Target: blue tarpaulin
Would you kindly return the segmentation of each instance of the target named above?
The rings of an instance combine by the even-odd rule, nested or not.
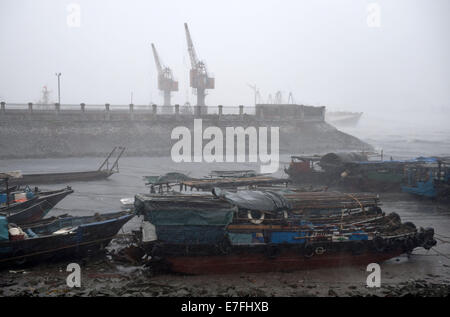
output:
[[[295,239],[301,237],[305,237],[305,233],[303,232],[272,232],[271,235],[271,242],[274,243],[305,243],[305,239]]]
[[[363,232],[364,231],[356,231],[349,236],[349,240],[368,240],[368,234]]]

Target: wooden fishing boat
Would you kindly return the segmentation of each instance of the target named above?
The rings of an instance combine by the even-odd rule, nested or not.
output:
[[[367,233],[361,228],[355,232],[349,232],[345,234],[322,234],[322,231],[314,230],[307,234],[301,231],[291,229],[287,231],[273,230],[260,230],[250,236],[250,240],[234,237],[232,243],[228,239],[214,245],[190,244],[173,244],[159,241],[147,242],[144,246],[146,251],[153,256],[155,265],[159,266],[163,263],[167,269],[177,272],[188,274],[206,274],[281,271],[289,271],[357,265],[365,266],[371,263],[379,263],[405,253],[410,253],[417,247],[429,249],[435,245],[434,230],[430,228],[418,230],[407,225],[408,229],[399,234],[375,231]]]
[[[416,196],[446,201],[450,201],[450,158],[438,158],[433,157],[431,158],[422,158],[422,162],[409,165],[405,170],[405,179],[402,185],[402,191]]]
[[[17,224],[21,224],[33,222],[41,219],[47,215],[50,210],[69,194],[73,193],[73,190],[69,187],[63,189],[50,191],[39,191],[31,198],[25,201],[13,204],[0,208],[0,215],[8,217],[9,220]]]
[[[430,188],[429,184],[418,184],[414,186],[411,175],[405,175],[405,169],[413,170],[418,166],[428,165],[434,162],[437,164],[436,158],[427,158],[421,157],[409,160],[392,160],[387,161],[379,160],[369,160],[367,155],[359,155],[359,153],[329,153],[323,156],[293,156],[289,167],[284,170],[294,184],[304,184],[323,185],[331,187],[339,188],[346,191],[371,192],[384,192],[401,191],[403,186],[405,191],[422,193],[425,195],[434,195],[428,189]],[[408,184],[405,184],[405,178],[408,178]],[[418,187],[416,191],[413,187]]]
[[[72,182],[87,181],[105,179],[114,174],[119,172],[118,165],[118,160],[126,149],[123,147],[115,147],[100,166],[98,170],[88,171],[67,172],[53,173],[24,174],[19,178],[11,178],[9,182],[12,185],[26,185],[49,184],[67,183]],[[111,166],[109,161],[115,152],[117,156]]]
[[[17,212],[11,214],[6,217],[9,223],[13,223],[19,225],[35,222],[40,220],[45,217],[45,216],[49,211],[52,207],[46,200],[37,203],[29,207]]]
[[[91,255],[104,249],[114,237],[123,225],[135,215],[129,212],[114,212],[116,213],[98,214],[93,216],[79,217],[75,217],[63,216],[46,219],[36,223],[20,226],[20,229],[27,235],[21,239],[13,239],[10,234],[9,239],[5,239],[8,235],[0,235],[0,254],[0,267],[20,266],[26,264],[34,264],[39,262],[52,261],[69,258],[78,258]],[[4,224],[0,230],[5,231],[5,222],[0,220],[0,225]]]
[[[289,191],[243,191],[231,192],[215,187],[212,195],[135,195],[135,211],[144,216],[144,220],[154,225],[157,239],[152,241],[142,241],[141,246],[153,259],[150,264],[157,266],[164,265],[173,271],[190,274],[277,271],[287,271],[346,265],[377,263],[404,253],[409,253],[417,247],[428,249],[435,245],[433,228],[417,229],[413,223],[402,223],[400,217],[394,213],[385,215],[378,206],[378,199],[375,195],[361,194],[315,193],[297,193]]]

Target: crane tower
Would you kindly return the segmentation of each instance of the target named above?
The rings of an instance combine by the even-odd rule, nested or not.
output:
[[[158,74],[158,89],[164,93],[164,106],[171,106],[171,91],[178,91],[178,82],[173,79],[172,71],[169,67],[163,66],[158,55],[154,44],[152,42],[152,48],[156,66]]]
[[[188,50],[191,62],[190,79],[190,86],[195,89],[197,97],[197,108],[200,113],[205,113],[206,111],[205,105],[206,89],[215,89],[215,82],[214,78],[208,76],[207,68],[204,62],[198,60],[192,40],[190,34],[187,24],[188,23],[184,23],[185,28]]]

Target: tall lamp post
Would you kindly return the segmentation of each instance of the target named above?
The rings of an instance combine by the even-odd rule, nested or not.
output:
[[[61,104],[60,99],[60,79],[61,73],[56,73],[55,75],[57,76],[58,80],[58,102],[59,106]]]

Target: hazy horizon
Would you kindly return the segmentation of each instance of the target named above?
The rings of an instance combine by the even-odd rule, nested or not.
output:
[[[52,100],[56,100],[57,85],[56,72],[61,72],[61,103],[129,104],[131,92],[135,104],[163,103],[157,87],[157,75],[150,44],[154,43],[165,65],[171,67],[180,87],[179,91],[173,94],[172,103],[196,102],[188,81],[190,64],[183,25],[187,21],[199,57],[206,62],[209,72],[215,76],[216,89],[210,90],[205,102],[210,106],[221,104],[225,106],[254,105],[254,94],[247,84],[256,84],[264,99],[281,90],[286,102],[289,92],[293,93],[296,103],[327,106],[331,110],[335,109],[375,113],[379,110],[421,112],[426,108],[438,111],[450,109],[450,62],[448,58],[450,49],[448,37],[450,2],[444,0],[428,1],[421,0],[377,1],[216,1],[109,1],[1,0],[0,5],[0,22],[1,56],[0,99],[9,102],[36,102],[41,96],[41,88],[46,85],[52,92]],[[372,2],[380,7],[380,27],[368,27],[368,6]],[[80,27],[71,27],[67,22],[69,5],[74,3],[80,6]]]

